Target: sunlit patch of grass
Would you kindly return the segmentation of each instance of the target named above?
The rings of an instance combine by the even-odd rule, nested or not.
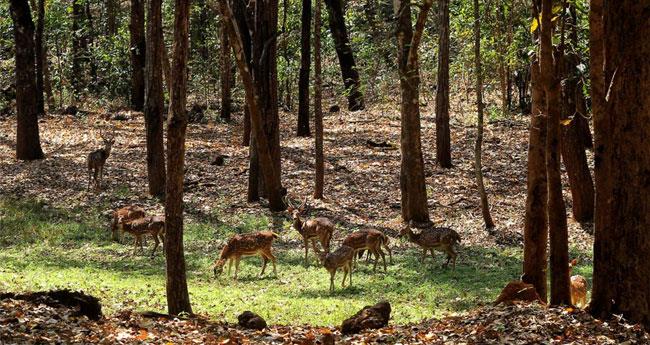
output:
[[[187,223],[184,233],[189,289],[194,311],[230,321],[235,320],[237,314],[245,310],[254,310],[273,324],[290,324],[335,325],[362,307],[384,299],[392,302],[394,322],[404,323],[455,312],[462,312],[493,300],[507,281],[518,278],[521,267],[521,249],[488,249],[477,247],[462,247],[456,270],[440,268],[444,257],[438,253],[435,263],[429,255],[423,263],[420,251],[413,247],[395,250],[394,265],[389,265],[387,274],[379,265],[377,273],[373,273],[371,265],[362,261],[353,274],[353,287],[341,288],[342,273],[337,273],[335,293],[329,294],[329,274],[319,266],[311,253],[309,267],[304,265],[302,247],[296,239],[296,232],[274,229],[281,237],[275,251],[278,258],[277,276],[272,275],[272,266],[267,267],[266,275],[260,278],[261,262],[259,257],[243,259],[237,281],[224,275],[214,278],[210,268],[226,239],[232,234],[267,229],[273,222],[268,218],[245,215],[232,225],[225,224]],[[80,219],[61,211],[44,209],[40,203],[9,201],[0,199],[0,224],[10,226],[9,237],[2,226],[0,258],[0,290],[17,291],[59,288],[81,289],[100,298],[108,314],[124,308],[165,311],[165,268],[162,252],[152,259],[148,255],[152,244],[143,252],[133,255],[131,243],[124,245],[110,242],[106,220],[97,214]],[[575,270],[590,279],[591,266],[586,262]],[[29,227],[29,232],[17,237],[16,232]]]

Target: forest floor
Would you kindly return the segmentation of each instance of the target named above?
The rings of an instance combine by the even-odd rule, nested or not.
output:
[[[387,298],[393,305],[392,323],[403,324],[446,315],[455,316],[493,301],[507,281],[517,279],[521,268],[523,220],[526,190],[527,118],[517,117],[491,122],[486,127],[484,150],[484,173],[496,229],[488,233],[483,227],[473,172],[473,146],[476,129],[467,118],[452,115],[453,169],[441,169],[435,165],[435,119],[427,109],[422,112],[422,133],[430,213],[435,224],[456,229],[463,239],[456,270],[441,268],[443,254],[422,264],[418,248],[396,237],[401,225],[399,211],[399,114],[393,109],[377,107],[367,111],[331,113],[325,115],[325,201],[309,201],[311,216],[327,216],[337,224],[334,246],[349,232],[362,227],[374,227],[389,234],[394,252],[394,264],[374,274],[370,265],[362,264],[354,274],[352,287],[341,289],[338,274],[335,294],[328,294],[328,272],[316,266],[313,255],[310,266],[304,267],[302,243],[285,213],[271,213],[260,204],[245,202],[248,148],[241,146],[242,125],[239,116],[230,122],[211,121],[188,126],[185,199],[187,216],[185,242],[191,300],[196,313],[232,322],[242,310],[254,310],[273,324],[309,324],[315,326],[333,326],[362,307]],[[81,289],[101,299],[106,315],[115,315],[128,309],[164,311],[164,258],[160,252],[152,261],[145,253],[132,254],[132,247],[110,242],[109,222],[111,210],[129,204],[140,204],[152,213],[163,213],[163,207],[157,200],[147,196],[145,145],[143,118],[136,113],[123,112],[126,121],[104,121],[104,114],[116,115],[100,109],[80,116],[51,115],[40,121],[41,140],[48,159],[36,162],[21,162],[14,159],[15,119],[0,119],[0,291],[32,291],[59,288]],[[213,278],[210,266],[230,234],[267,229],[278,232],[278,276],[268,275],[259,280],[260,259],[246,259],[238,282],[224,276]],[[313,183],[313,139],[294,137],[294,117],[283,113],[281,131],[283,183],[295,198],[311,195]],[[88,152],[100,147],[99,128],[117,127],[117,140],[107,165],[102,193],[86,192],[87,176],[85,161]],[[591,225],[581,225],[569,220],[571,256],[581,259],[577,272],[591,279]],[[218,155],[228,156],[223,166],[212,164]],[[386,142],[388,147],[374,148],[368,142]],[[565,198],[570,211],[570,194],[565,184]]]

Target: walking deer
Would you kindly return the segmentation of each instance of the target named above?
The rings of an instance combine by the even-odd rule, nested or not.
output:
[[[277,275],[276,268],[276,259],[272,252],[272,245],[274,240],[280,236],[271,231],[260,231],[260,232],[245,234],[238,234],[230,238],[222,250],[219,259],[216,260],[212,267],[213,271],[215,277],[222,273],[224,265],[228,260],[228,276],[230,276],[231,269],[233,261],[235,262],[235,269],[234,278],[236,281],[241,257],[246,256],[261,255],[263,262],[262,269],[260,276],[264,274],[265,269],[269,260],[272,262],[274,275]]]
[[[115,142],[115,131],[113,129],[110,135],[105,135],[104,131],[100,131],[100,136],[105,146],[90,153],[87,158],[88,178],[88,185],[87,189],[89,190],[93,181],[97,190],[101,189],[101,184],[103,176],[103,172],[106,161],[110,155],[112,147]]]
[[[354,256],[356,252],[353,248],[345,245],[343,245],[335,251],[330,253],[318,253],[319,256],[323,265],[330,274],[330,292],[334,292],[334,278],[338,268],[342,268],[344,274],[342,282],[342,287],[345,287],[345,281],[348,274],[349,274],[349,285],[352,286],[352,264]]]
[[[145,211],[142,207],[135,205],[129,205],[113,211],[113,217],[111,223],[112,239],[120,244],[123,240],[122,236],[123,232],[122,227],[125,222],[129,222],[136,219],[145,217]]]
[[[122,224],[122,230],[131,234],[135,237],[134,248],[134,255],[138,247],[142,250],[143,249],[142,242],[142,237],[150,233],[154,239],[155,244],[151,254],[153,256],[157,248],[162,241],[164,250],[165,222],[165,216],[150,216],[136,219]]]
[[[452,229],[439,227],[440,228],[427,228],[423,229],[417,234],[412,231],[410,224],[409,224],[400,231],[400,236],[407,236],[410,242],[415,243],[423,249],[423,254],[422,261],[426,260],[427,251],[431,251],[431,256],[435,259],[434,250],[445,252],[447,255],[447,261],[444,265],[446,268],[451,260],[453,268],[455,268],[457,253],[454,248],[454,246],[460,243],[461,239],[458,233]]]
[[[299,207],[295,207],[290,201],[289,198],[285,198],[285,202],[288,206],[287,210],[292,216],[293,222],[292,227],[299,232],[303,239],[305,250],[305,265],[308,265],[308,244],[310,240],[314,251],[318,256],[320,253],[316,246],[316,239],[318,239],[322,246],[325,253],[328,253],[330,249],[330,243],[334,230],[334,225],[328,218],[322,217],[315,218],[304,221],[301,216],[305,209],[306,203],[306,197]]]
[[[587,305],[587,280],[583,276],[579,275],[572,275],[570,278],[570,284],[571,302],[574,306],[582,308]],[[577,264],[577,259],[572,259],[569,264],[569,274],[571,274],[572,270]]]
[[[357,231],[350,234],[343,240],[342,244],[350,247],[355,250],[355,254],[359,253],[359,258],[361,258],[364,250],[368,250],[369,255],[371,252],[375,257],[375,262],[373,271],[376,271],[377,264],[381,255],[385,272],[387,271],[385,256],[383,251],[382,246],[388,251],[391,265],[392,263],[392,253],[388,245],[388,237],[383,233],[374,229],[365,229],[363,230]],[[355,255],[355,262],[357,256]]]

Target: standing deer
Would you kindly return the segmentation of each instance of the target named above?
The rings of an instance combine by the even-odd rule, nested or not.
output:
[[[349,274],[349,286],[352,286],[352,263],[356,252],[353,248],[346,245],[343,245],[335,251],[330,253],[318,253],[318,254],[323,265],[330,274],[330,292],[334,292],[334,278],[338,268],[342,268],[344,274],[342,282],[342,287],[345,287],[345,281],[348,274]]]
[[[299,207],[292,205],[289,198],[285,198],[285,201],[288,206],[287,211],[292,215],[293,223],[292,225],[295,230],[299,232],[303,239],[305,250],[305,265],[308,265],[308,244],[310,240],[314,251],[317,255],[321,252],[316,248],[316,239],[318,239],[326,254],[330,249],[330,243],[334,230],[334,225],[328,218],[322,217],[315,218],[303,221],[300,215],[304,212],[306,203],[306,197]]]
[[[431,251],[431,255],[435,261],[434,250],[445,252],[447,255],[447,261],[444,265],[446,268],[451,260],[454,270],[457,253],[454,248],[454,246],[460,243],[461,239],[458,233],[452,229],[439,227],[440,228],[430,228],[422,229],[418,234],[414,233],[409,224],[400,231],[400,236],[408,236],[409,241],[415,243],[423,249],[422,263],[426,258],[427,251]]]
[[[570,278],[570,284],[571,302],[574,306],[582,308],[587,305],[587,280],[583,276],[579,275],[572,275]],[[569,274],[571,274],[572,270],[577,264],[577,259],[572,259],[569,264]]]
[[[150,216],[136,219],[122,224],[122,230],[131,234],[135,237],[134,248],[134,255],[138,247],[142,250],[143,249],[142,242],[142,237],[147,234],[151,234],[155,242],[151,255],[154,256],[156,250],[160,243],[164,243],[165,229],[165,216]],[[163,252],[164,250],[164,244],[163,246]]]
[[[101,189],[101,182],[102,182],[104,166],[111,152],[112,147],[115,142],[115,133],[114,128],[109,136],[105,136],[104,132],[100,130],[100,136],[104,144],[104,148],[98,149],[90,153],[87,158],[88,178],[88,189],[89,191],[93,181],[97,190]]]
[[[380,231],[373,229],[365,229],[363,230],[357,231],[350,234],[343,240],[342,244],[350,247],[355,250],[355,254],[359,252],[359,258],[361,258],[364,250],[368,250],[369,255],[371,252],[375,257],[375,262],[373,271],[376,271],[377,264],[381,255],[385,271],[387,272],[385,256],[383,251],[381,248],[382,246],[387,249],[390,258],[390,262],[392,265],[392,253],[388,245],[388,237]],[[355,256],[355,262],[356,260],[356,255]]]
[[[122,227],[125,222],[129,222],[136,219],[145,217],[145,211],[142,207],[135,205],[128,205],[117,210],[113,211],[113,218],[111,222],[112,239],[120,244],[122,241],[122,233],[123,235]]]
[[[276,259],[272,252],[272,245],[274,240],[280,236],[271,231],[260,231],[260,232],[245,234],[238,234],[230,238],[222,250],[219,258],[212,266],[215,277],[223,272],[224,265],[228,260],[228,275],[230,275],[233,260],[235,263],[235,271],[234,278],[236,281],[238,273],[240,260],[242,256],[247,256],[260,255],[263,260],[262,270],[259,276],[263,276],[268,261],[271,260],[273,267],[273,272],[276,276]]]

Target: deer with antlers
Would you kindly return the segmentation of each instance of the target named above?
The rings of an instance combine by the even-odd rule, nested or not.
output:
[[[100,136],[105,146],[90,153],[87,158],[88,178],[88,189],[89,191],[93,182],[97,190],[101,189],[101,184],[103,176],[103,172],[106,161],[110,155],[112,147],[115,142],[115,130],[112,129],[111,133],[107,135],[102,131],[100,131]]]
[[[328,218],[322,217],[315,218],[304,221],[301,216],[305,209],[307,198],[304,199],[301,205],[297,207],[292,204],[289,198],[285,198],[285,203],[288,205],[287,210],[292,216],[293,222],[292,227],[299,232],[303,239],[305,250],[305,265],[308,265],[308,253],[309,241],[311,241],[312,247],[315,253],[319,256],[320,252],[316,245],[316,239],[318,239],[326,253],[330,252],[330,243],[334,230],[334,225]]]

